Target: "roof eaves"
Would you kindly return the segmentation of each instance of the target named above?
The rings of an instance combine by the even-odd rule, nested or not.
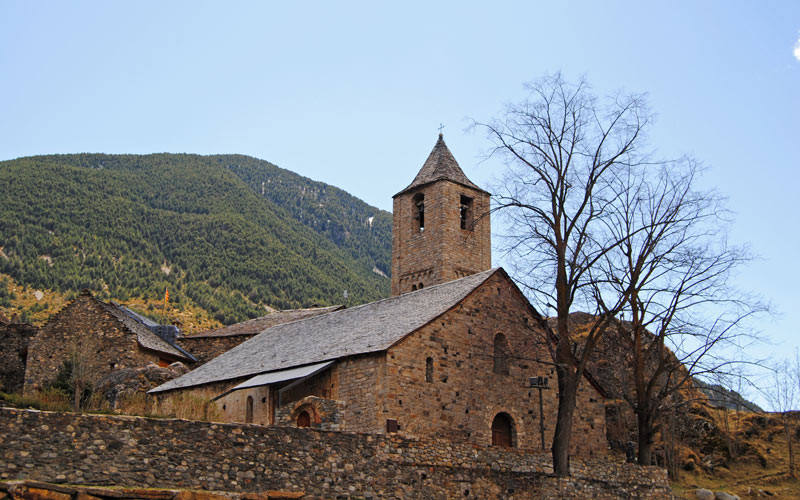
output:
[[[472,185],[445,177],[442,177],[418,184],[411,184],[399,192],[393,195],[392,198],[396,198],[397,197],[408,192],[414,191],[430,185],[436,182],[443,181],[447,181],[491,196],[491,193],[473,184]]]

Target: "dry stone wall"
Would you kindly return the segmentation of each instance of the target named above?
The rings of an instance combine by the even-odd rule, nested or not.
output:
[[[538,498],[652,499],[671,498],[665,470],[628,464],[613,464],[604,460],[572,461],[573,474],[568,480],[552,477],[549,456],[512,450],[451,443],[441,440],[416,440],[393,435],[362,434],[238,424],[218,424],[169,419],[150,419],[135,417],[81,415],[0,408],[0,480],[34,480],[86,485],[113,485],[143,487],[184,488],[242,492],[278,490],[303,494],[302,498],[376,498],[410,499],[491,498],[523,499]]]

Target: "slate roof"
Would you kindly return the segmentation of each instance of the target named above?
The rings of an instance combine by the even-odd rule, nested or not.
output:
[[[440,132],[438,140],[423,166],[411,184],[401,191],[393,196],[396,197],[403,193],[415,188],[440,180],[447,180],[484,192],[486,192],[470,181],[463,172],[452,154],[443,139],[443,135]]]
[[[193,359],[181,350],[170,344],[161,338],[144,325],[136,321],[119,308],[111,304],[105,303],[99,300],[95,299],[105,310],[113,316],[129,330],[137,335],[138,343],[144,348],[154,351],[170,355],[188,361],[193,361]]]
[[[335,311],[344,308],[340,305],[335,306],[315,308],[276,311],[270,314],[243,322],[189,336],[182,337],[182,340],[197,338],[224,337],[242,335],[255,335],[273,326],[280,324],[296,321],[310,317]]]
[[[441,315],[457,304],[499,270],[493,269],[467,277],[375,302],[272,327],[183,376],[168,382],[150,391],[159,392],[233,379],[360,354],[384,351],[408,335]]]

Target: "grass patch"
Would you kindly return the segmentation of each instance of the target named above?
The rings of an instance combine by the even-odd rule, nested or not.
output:
[[[67,412],[72,410],[72,406],[68,395],[62,391],[52,388],[36,392],[29,396],[25,396],[18,394],[11,394],[0,392],[0,401],[4,402],[9,406],[20,408],[26,408],[47,411],[58,411]]]

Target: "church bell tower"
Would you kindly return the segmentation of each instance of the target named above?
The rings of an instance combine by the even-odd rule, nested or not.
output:
[[[489,214],[490,204],[490,194],[471,182],[463,172],[445,143],[440,132],[438,140],[428,158],[411,184],[393,197],[393,234],[391,295],[398,295],[436,284],[449,281],[490,269],[491,265],[491,242]]]

